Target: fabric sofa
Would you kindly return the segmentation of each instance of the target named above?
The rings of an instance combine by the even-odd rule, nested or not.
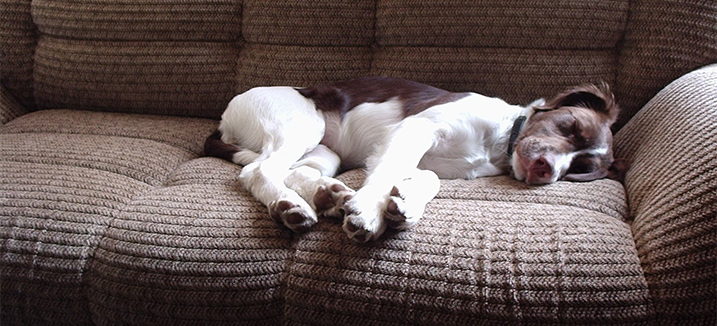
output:
[[[639,0],[549,1],[251,0],[0,0],[0,325],[96,324],[101,325],[391,325],[596,324],[715,325],[717,300],[717,4],[713,1]],[[233,96],[259,84],[303,86],[365,75],[399,76],[455,91],[474,91],[522,104],[580,83],[604,81],[611,85],[623,110],[615,127],[615,154],[632,162],[624,184],[610,180],[531,187],[505,176],[472,180],[442,180],[441,190],[418,225],[407,231],[389,233],[366,246],[350,243],[337,221],[323,220],[306,234],[294,234],[276,224],[238,182],[239,166],[202,155],[202,142],[216,127],[222,111]],[[360,186],[365,172],[351,169],[338,177],[352,187]]]

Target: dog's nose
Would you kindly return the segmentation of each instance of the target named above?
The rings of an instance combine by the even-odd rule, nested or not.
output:
[[[547,183],[550,179],[552,175],[552,166],[548,160],[545,157],[541,156],[532,163],[530,167],[530,178],[529,183],[537,184],[540,183]]]

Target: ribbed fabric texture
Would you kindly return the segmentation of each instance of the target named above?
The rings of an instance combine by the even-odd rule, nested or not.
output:
[[[101,324],[232,324],[238,320],[251,324],[339,323],[352,324],[365,319],[394,324],[471,324],[483,320],[547,323],[589,321],[596,324],[648,320],[651,311],[647,287],[625,217],[628,210],[622,185],[606,180],[588,184],[562,183],[546,187],[528,187],[507,177],[472,180],[446,180],[419,226],[407,232],[391,233],[374,245],[358,246],[349,242],[337,222],[323,221],[306,235],[295,237],[267,217],[266,209],[240,187],[237,177],[240,167],[214,158],[197,158],[202,140],[217,124],[209,120],[46,109],[8,122],[0,136],[3,155],[3,276],[3,320],[11,324],[25,320],[32,323],[60,320]],[[359,188],[366,174],[356,169],[340,176],[348,185]]]
[[[223,42],[236,41],[240,35],[242,14],[241,1],[221,0],[202,1],[182,0],[173,1],[151,0],[116,1],[108,0],[86,1],[58,0],[41,0],[32,2],[32,12],[34,20],[42,34],[59,38],[68,38],[103,41],[190,41]]]
[[[26,2],[2,0],[3,27],[0,36],[5,53],[2,59],[3,82],[25,106],[48,108],[78,108],[110,111],[141,112],[218,118],[228,100],[237,93],[259,85],[306,85],[366,75],[388,75],[413,79],[458,91],[475,91],[521,103],[552,94],[568,86],[588,82],[606,81],[613,86],[624,109],[616,128],[623,125],[663,85],[690,70],[717,60],[717,44],[714,40],[717,6],[713,1],[697,1],[686,5],[674,0],[637,1],[569,1],[558,4],[529,1],[354,1],[282,1],[258,0],[235,2],[225,0],[196,3],[189,1],[33,1],[31,5]]]
[[[713,65],[682,77],[665,88],[618,134],[617,143],[620,154],[633,162],[626,184],[630,199],[630,214],[634,216],[633,231],[639,255],[652,292],[656,310],[663,324],[715,324],[717,317],[715,311],[717,304],[717,152],[717,65]]]
[[[380,75],[399,76],[444,88],[462,91],[475,91],[492,96],[498,96],[512,103],[527,104],[538,98],[551,96],[568,85],[578,85],[589,81],[610,80],[615,71],[615,58],[611,50],[552,50],[513,48],[427,47],[392,47],[375,54],[371,74]],[[547,76],[561,76],[556,78]]]
[[[282,287],[286,262],[289,255],[289,233],[280,229],[272,219],[267,217],[266,208],[237,189],[237,185],[209,185],[195,184],[159,188],[135,198],[111,223],[96,251],[87,276],[89,306],[96,324],[113,325],[118,323],[151,325],[242,324],[277,324],[283,312]],[[214,166],[225,163],[212,160]]]
[[[0,19],[2,23],[0,29],[0,78],[3,88],[7,88],[22,104],[29,108],[35,108],[33,93],[33,56],[37,43],[36,25],[32,21],[30,1],[0,0]]]
[[[243,190],[237,179],[241,167],[213,158],[200,158],[203,141],[213,130],[228,101],[239,92],[261,85],[301,86],[367,75],[387,75],[412,79],[456,91],[475,91],[522,104],[576,84],[603,80],[613,85],[623,109],[620,127],[666,84],[684,73],[717,60],[714,1],[618,0],[545,2],[484,0],[413,1],[135,0],[0,0],[0,119],[0,323],[4,325],[46,324],[151,325],[321,324],[325,325],[652,324],[715,324],[715,184],[714,67],[691,75],[661,92],[617,137],[616,153],[633,161],[625,186],[610,180],[528,187],[506,176],[473,180],[444,180],[438,197],[428,205],[424,219],[412,230],[388,233],[381,241],[362,246],[349,243],[337,221],[322,221],[307,234],[294,235],[268,218],[266,209]],[[359,188],[366,175],[355,169],[339,176],[350,186]]]
[[[620,68],[615,88],[617,99],[621,104],[623,110],[616,127],[624,125],[646,102],[668,83],[686,73],[704,65],[717,62],[717,2],[710,0],[691,1],[687,3],[679,0],[658,0],[656,1],[634,1],[631,6],[631,14],[624,37],[624,45],[621,51],[619,62]]]
[[[0,132],[0,201],[0,247],[2,251],[2,324],[87,323],[91,321],[87,298],[87,274],[100,242],[113,220],[133,198],[163,184],[170,173],[180,164],[196,157],[202,150],[199,135],[211,132],[217,126],[214,121],[165,117],[71,111],[41,111],[22,116],[6,124]]]
[[[38,104],[44,107],[69,109],[120,110],[126,112],[196,116],[218,116],[234,94],[234,83],[233,68],[236,60],[237,50],[231,43],[194,42],[135,42],[89,41],[48,37],[40,40],[35,57],[35,92]]]
[[[374,33],[373,29],[376,3],[372,1],[334,0],[315,0],[310,2],[299,0],[271,1],[262,0],[246,0],[244,4],[244,17],[242,33],[243,38],[250,44],[290,45],[313,46],[352,46],[369,47],[373,42]]]
[[[622,222],[626,209],[624,191],[620,185],[611,181],[601,181],[587,185],[563,183],[537,188],[526,187],[506,177],[472,180],[445,180],[436,199],[429,204],[424,219],[411,231],[388,233],[386,240],[367,246],[352,246],[338,225],[326,223],[299,238],[287,281],[286,317],[289,324],[354,324],[359,317],[380,325],[467,325],[515,323],[624,324],[645,320],[652,313],[646,286],[627,224]],[[349,184],[360,184],[362,173],[353,171],[340,177]]]
[[[28,113],[28,109],[24,106],[12,95],[10,91],[5,88],[0,86],[0,125],[3,125],[12,120],[24,114]]]
[[[621,37],[628,14],[628,4],[625,0],[581,2],[577,1],[564,2],[557,6],[553,3],[528,0],[503,1],[497,0],[474,1],[468,0],[426,1],[412,1],[391,0],[378,2],[376,12],[376,41],[382,46],[423,46],[513,48],[552,49],[599,49],[612,48]]]

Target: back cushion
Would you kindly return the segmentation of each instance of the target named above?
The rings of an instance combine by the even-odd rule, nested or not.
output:
[[[355,0],[276,1],[272,0],[154,1],[142,0],[124,1],[100,0],[89,2],[62,0],[35,0],[31,6],[31,15],[39,33],[34,59],[32,86],[35,101],[40,108],[65,108],[180,115],[218,118],[233,95],[258,85],[283,85],[300,86],[341,80],[364,75],[385,75],[412,79],[456,91],[474,91],[503,98],[514,103],[526,103],[537,97],[549,96],[567,86],[586,82],[615,81],[618,47],[628,15],[628,0],[602,1],[566,1],[555,4],[522,0],[508,2],[500,0],[383,1]]]
[[[37,0],[32,2],[32,14],[40,33],[35,56],[34,85],[37,104],[45,108],[87,109],[195,116],[215,116],[231,97],[236,87],[235,68],[238,55],[241,26],[241,4],[231,0],[195,1],[152,1],[148,0],[128,1],[101,0],[95,1]]]
[[[531,1],[471,0],[419,1],[384,0],[380,1],[338,1],[332,0],[275,2],[270,0],[245,1],[243,38],[249,43],[242,50],[239,62],[240,91],[254,86],[280,84],[299,85],[340,80],[365,75],[382,75],[407,78],[456,91],[474,91],[504,98],[508,101],[526,103],[538,97],[547,96],[569,85],[604,80],[612,83],[616,72],[617,53],[615,48],[621,38],[627,17],[628,1],[585,2],[581,1],[564,2],[557,5]]]

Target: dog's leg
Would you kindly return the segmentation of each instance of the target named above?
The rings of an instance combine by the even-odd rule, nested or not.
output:
[[[292,87],[257,87],[238,95],[229,103],[218,128],[221,135],[220,141],[227,144],[237,144],[242,150],[237,147],[228,149],[215,141],[216,135],[210,136],[208,152],[240,164],[246,164],[239,175],[240,181],[251,194],[268,208],[269,214],[279,222],[295,231],[305,231],[317,222],[317,217],[312,207],[298,194],[285,185],[285,180],[289,174],[291,167],[308,152],[314,150],[324,136],[325,128],[324,115],[316,110],[314,102],[307,99]],[[210,150],[214,148],[219,148],[218,153]]]
[[[308,153],[292,167],[292,169],[285,181],[287,186],[295,191],[308,202],[317,214],[322,217],[330,217],[339,218],[344,216],[341,211],[342,205],[356,193],[351,189],[342,182],[333,178],[337,171],[340,165],[340,160],[339,156],[324,145],[318,145],[315,149]]]
[[[415,117],[409,117],[396,126],[383,146],[379,147],[377,154],[369,159],[368,166],[368,176],[362,188],[358,190],[355,196],[346,202],[343,208],[346,214],[343,227],[349,238],[357,242],[365,242],[377,238],[384,232],[387,225],[384,216],[389,206],[389,200],[395,186],[400,197],[402,189],[406,189],[408,182],[422,157],[435,143],[440,129],[438,124],[426,119]],[[410,215],[419,214],[422,209],[412,209],[408,212],[403,212],[409,224],[419,218]],[[426,190],[426,195],[415,202],[423,202],[426,196],[431,198],[438,192],[432,188]],[[418,178],[428,184],[432,184],[431,177],[425,174]],[[407,207],[404,203],[399,210]],[[422,188],[415,191],[424,191]],[[400,227],[400,222],[395,224]],[[421,206],[417,204],[409,206]]]
[[[440,182],[437,176],[433,171],[416,169],[412,175],[400,182],[391,189],[385,212],[383,216],[388,226],[395,229],[403,230],[416,224],[422,216],[426,206],[438,193],[440,186]]]
[[[278,222],[297,232],[302,232],[306,231],[317,222],[317,217],[312,207],[294,191],[285,186],[284,182],[289,173],[291,165],[302,156],[304,151],[301,146],[288,142],[269,154],[266,158],[261,158],[254,162],[245,166],[240,173],[240,180],[250,193],[267,207],[270,215]]]

